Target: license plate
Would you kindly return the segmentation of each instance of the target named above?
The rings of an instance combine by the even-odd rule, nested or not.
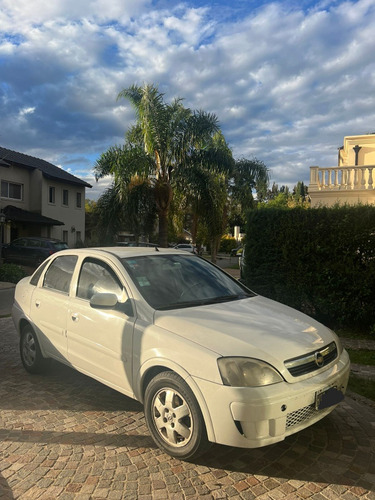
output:
[[[344,395],[341,391],[334,387],[330,387],[332,388],[327,389],[320,393],[316,393],[315,398],[315,409],[320,410],[330,407],[339,403],[344,399]]]

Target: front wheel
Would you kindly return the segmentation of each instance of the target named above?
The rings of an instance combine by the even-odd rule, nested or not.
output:
[[[35,333],[29,324],[23,328],[21,335],[20,344],[20,352],[21,360],[25,369],[30,373],[35,374],[43,372],[46,368],[49,360],[43,357],[40,348],[38,340]]]
[[[204,452],[209,446],[204,421],[198,404],[189,386],[176,373],[168,371],[159,374],[152,379],[145,392],[145,418],[150,432],[157,445],[164,451],[174,457],[186,460],[195,458]]]

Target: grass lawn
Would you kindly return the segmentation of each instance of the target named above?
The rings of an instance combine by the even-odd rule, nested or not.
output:
[[[348,389],[369,399],[375,402],[375,381],[373,380],[363,379],[355,376],[351,374],[349,380]]]
[[[375,366],[375,354],[373,351],[367,350],[360,350],[346,349],[349,355],[350,359],[352,363],[357,364],[368,365]]]

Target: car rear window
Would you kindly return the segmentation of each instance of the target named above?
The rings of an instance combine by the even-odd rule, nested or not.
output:
[[[58,251],[63,250],[68,248],[68,245],[64,242],[53,242],[53,247]]]

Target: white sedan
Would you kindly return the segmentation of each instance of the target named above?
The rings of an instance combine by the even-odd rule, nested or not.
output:
[[[31,277],[24,278],[17,284],[12,316],[20,338],[20,351],[24,368],[31,373],[37,373],[45,369],[50,358],[66,364],[144,404],[146,421],[152,437],[160,448],[174,457],[191,459],[204,451],[211,442],[237,447],[254,448],[277,442],[323,418],[343,399],[349,375],[349,359],[338,338],[332,331],[300,312],[255,294],[215,266],[199,257],[186,252],[169,249],[117,248],[64,250],[48,258]]]

